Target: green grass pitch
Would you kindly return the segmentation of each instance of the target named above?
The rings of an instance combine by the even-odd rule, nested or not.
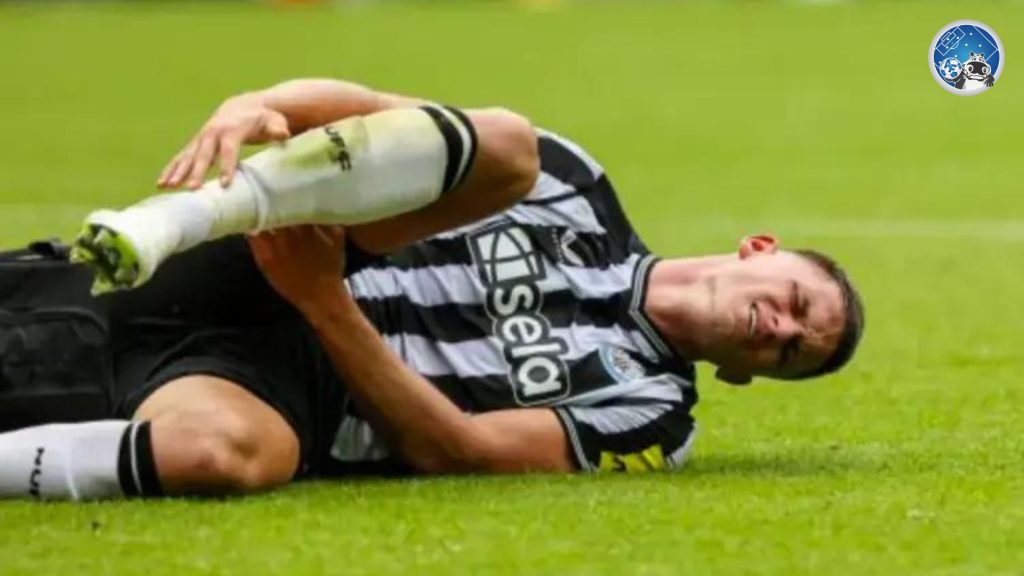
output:
[[[744,232],[774,231],[790,246],[815,246],[837,255],[863,289],[870,317],[862,354],[845,374],[820,382],[728,388],[701,372],[700,438],[688,468],[680,473],[640,476],[481,478],[303,484],[266,496],[232,500],[67,504],[0,503],[0,574],[559,574],[863,574],[1024,575],[1024,412],[1022,326],[1024,219],[1021,172],[1024,8],[1019,2],[871,3],[582,2],[539,9],[502,3],[382,4],[280,11],[250,4],[0,5],[0,245],[9,247],[41,235],[71,235],[89,208],[127,203],[151,192],[160,167],[225,95],[292,77],[334,75],[462,106],[503,104],[583,143],[603,161],[637,227],[653,248],[669,255],[731,250]],[[926,67],[927,46],[941,25],[966,17],[992,25],[1010,53],[1008,69],[992,91],[972,98],[955,97],[936,86]]]

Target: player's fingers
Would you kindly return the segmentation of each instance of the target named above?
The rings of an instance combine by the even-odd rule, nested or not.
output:
[[[297,225],[283,228],[279,230],[279,237],[282,247],[289,247],[301,242],[305,239],[315,234],[316,225]]]
[[[336,240],[329,226],[314,226],[313,230],[317,238],[325,245],[329,247],[336,245]]]
[[[333,244],[331,236],[326,229],[326,226],[309,224],[295,227],[292,238],[294,245],[297,249],[301,250],[303,245],[307,245],[311,241],[321,242],[329,245]]]
[[[339,225],[322,225],[318,227],[321,233],[329,240],[332,245],[340,243],[344,238],[344,227]]]
[[[182,153],[173,171],[167,181],[166,186],[172,188],[176,188],[180,186],[190,171],[193,160],[196,151],[198,140],[193,140],[185,149]]]
[[[157,185],[158,187],[163,188],[167,187],[172,174],[173,174],[178,165],[181,160],[181,155],[180,153],[174,157],[165,167],[158,178]]]
[[[193,160],[191,168],[187,178],[186,186],[193,190],[199,188],[205,176],[213,162],[214,157],[217,151],[218,138],[211,134],[203,138],[200,142]]]
[[[221,139],[219,150],[219,167],[220,173],[219,180],[222,187],[228,187],[233,180],[235,171],[237,170],[241,145],[235,134],[232,134]]]
[[[309,247],[310,231],[308,226],[292,226],[283,228],[276,229],[272,239],[268,239],[267,244],[271,257],[278,257],[283,261],[287,261],[294,255],[305,251],[303,247]]]

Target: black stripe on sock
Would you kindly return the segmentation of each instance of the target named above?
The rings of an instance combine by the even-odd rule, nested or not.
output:
[[[126,427],[119,446],[118,461],[118,478],[123,494],[127,497],[154,497],[163,495],[156,468],[152,447],[150,422],[135,422]]]
[[[140,483],[139,490],[141,495],[145,497],[158,497],[164,495],[161,487],[153,453],[150,422],[142,422],[138,427],[138,431],[135,437],[135,443],[133,447],[138,470],[138,476]]]
[[[136,485],[132,468],[132,444],[131,439],[133,431],[138,424],[133,423],[126,427],[120,442],[118,454],[118,478],[123,494],[127,497],[136,497],[140,495],[139,489]]]
[[[463,148],[463,142],[458,130],[445,113],[435,107],[425,106],[420,108],[433,119],[445,141],[448,153],[444,179],[442,186],[442,194],[448,192],[453,189],[453,185],[456,181],[459,164],[462,158]]]
[[[460,186],[469,173],[474,162],[478,144],[478,137],[474,127],[470,120],[461,110],[451,107],[444,108],[457,118],[463,125],[469,135],[468,150],[466,156],[467,157],[464,170],[456,178],[453,184],[453,188]]]

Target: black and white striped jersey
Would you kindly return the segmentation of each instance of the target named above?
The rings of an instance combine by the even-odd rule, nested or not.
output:
[[[549,407],[556,411],[566,431],[579,469],[636,471],[674,467],[682,462],[693,439],[694,423],[690,410],[697,401],[693,365],[675,355],[642,312],[648,274],[656,259],[643,245],[629,223],[601,166],[577,145],[552,133],[538,132],[542,172],[528,197],[504,212],[468,226],[424,240],[348,276],[349,287],[364,312],[396,353],[464,410],[472,413],[524,407]],[[354,410],[342,421],[331,455],[342,463],[386,459],[387,449]]]

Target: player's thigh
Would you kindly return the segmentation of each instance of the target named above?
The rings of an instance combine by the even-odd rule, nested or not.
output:
[[[286,483],[292,479],[298,469],[300,457],[300,443],[297,434],[282,415],[250,391],[226,379],[204,375],[194,375],[176,379],[161,386],[140,404],[134,415],[135,419],[152,421],[154,456],[163,489],[167,494],[182,494],[202,492],[248,491],[272,488]]]

